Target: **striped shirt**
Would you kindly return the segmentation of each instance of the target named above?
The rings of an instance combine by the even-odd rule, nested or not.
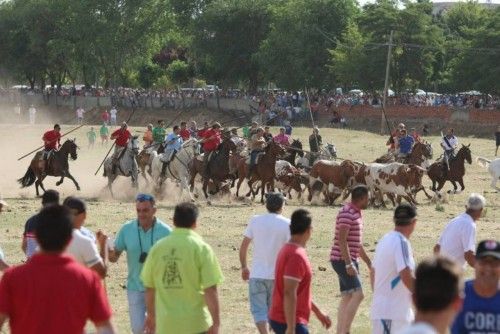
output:
[[[339,212],[336,219],[335,232],[331,254],[331,261],[342,260],[339,241],[339,229],[342,225],[348,228],[347,243],[351,259],[354,261],[358,261],[362,240],[362,234],[363,224],[361,210],[351,203],[347,203]]]

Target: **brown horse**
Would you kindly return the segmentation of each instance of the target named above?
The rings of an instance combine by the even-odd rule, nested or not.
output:
[[[248,192],[246,196],[253,195],[254,199],[256,194],[253,190],[252,185],[257,181],[261,181],[261,203],[264,203],[264,194],[266,189],[274,190],[275,170],[276,162],[280,156],[287,154],[285,148],[281,145],[271,140],[267,145],[263,154],[259,158],[248,183],[250,191]],[[241,159],[238,164],[238,173],[239,179],[237,185],[237,190],[236,195],[238,198],[240,185],[246,177],[248,167],[246,163],[246,159]]]
[[[432,182],[432,190],[436,192],[441,190],[446,182],[446,181],[450,181],[454,188],[453,192],[457,193],[457,188],[456,181],[460,184],[461,188],[460,192],[464,190],[465,188],[463,181],[463,177],[465,174],[465,160],[471,165],[472,161],[470,146],[470,144],[466,146],[462,145],[455,158],[454,158],[449,161],[449,170],[448,170],[444,161],[439,161],[435,162],[428,168],[427,173]],[[451,190],[447,192],[451,194]],[[435,187],[437,182],[437,188]]]
[[[296,163],[295,162],[297,154],[301,159],[304,155],[303,147],[301,141],[297,139],[294,139],[290,145],[290,146],[286,148],[286,150],[288,154],[282,159],[289,162],[292,166],[296,167]]]
[[[164,153],[164,147],[163,143],[155,143],[145,147],[136,157],[137,164],[141,173],[147,184],[149,184],[149,179],[148,181],[147,175],[152,176],[152,163],[153,157],[152,152],[156,150],[158,154]],[[148,168],[146,172],[146,167]]]
[[[433,155],[432,147],[430,143],[417,141],[413,147],[411,152],[408,157],[404,158],[398,158],[391,152],[386,154],[379,158],[374,161],[377,163],[385,163],[398,162],[406,164],[412,164],[423,167],[425,168],[424,163],[427,159],[432,159]]]
[[[208,175],[203,177],[203,185],[202,189],[206,199],[208,199],[207,189],[209,185],[210,181],[212,181],[215,187],[215,193],[219,192],[220,184],[230,178],[231,178],[229,167],[230,154],[236,152],[236,145],[231,138],[225,138],[219,146],[217,151],[213,153],[208,163]],[[194,187],[195,178],[198,173],[202,175],[205,173],[203,162],[195,158],[190,165],[190,172],[191,176],[190,183],[191,191],[193,191]]]
[[[77,160],[77,150],[78,146],[76,145],[75,140],[66,140],[58,151],[53,152],[46,165],[45,172],[44,174],[39,165],[39,162],[43,153],[42,151],[37,152],[35,156],[32,160],[24,176],[18,180],[22,188],[28,187],[35,183],[36,195],[40,197],[39,190],[39,185],[44,192],[45,192],[43,181],[46,176],[51,176],[62,177],[56,184],[58,186],[63,183],[65,176],[72,180],[75,185],[77,190],[80,190],[80,186],[69,171],[68,156],[70,156],[72,160]]]

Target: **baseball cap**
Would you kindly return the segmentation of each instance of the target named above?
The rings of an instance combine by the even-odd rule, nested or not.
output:
[[[476,251],[476,258],[481,258],[489,256],[493,257],[500,260],[500,244],[498,241],[492,240],[484,240],[479,243],[479,244]]]
[[[60,197],[59,192],[55,190],[49,189],[42,195],[42,205],[51,204],[58,204],[60,199]]]
[[[74,210],[79,214],[86,212],[86,206],[85,202],[81,199],[76,197],[70,196],[69,196],[64,200],[63,205],[65,206],[71,210]]]

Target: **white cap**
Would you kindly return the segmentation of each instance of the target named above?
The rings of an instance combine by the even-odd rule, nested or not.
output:
[[[479,210],[483,209],[486,205],[486,199],[481,195],[477,193],[471,193],[468,199],[466,204],[466,208],[472,210]]]

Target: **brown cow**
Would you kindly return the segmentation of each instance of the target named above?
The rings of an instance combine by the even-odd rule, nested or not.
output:
[[[314,196],[321,191],[325,194],[326,202],[329,204],[333,204],[336,199],[341,195],[344,190],[350,188],[355,182],[356,169],[360,168],[356,164],[349,160],[346,160],[339,164],[337,161],[319,160],[313,166],[310,172],[309,191],[309,201],[311,201]]]

